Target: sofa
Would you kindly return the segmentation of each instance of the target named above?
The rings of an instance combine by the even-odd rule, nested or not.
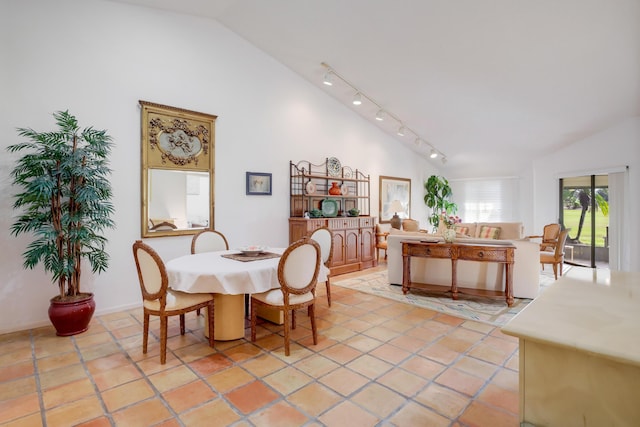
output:
[[[493,222],[491,223],[464,223],[456,225],[457,236],[456,241],[483,244],[512,244],[516,247],[513,271],[513,297],[532,299],[538,296],[539,288],[539,273],[540,269],[539,244],[525,239],[522,222]],[[458,288],[471,288],[498,291],[504,291],[504,264],[489,262],[480,262],[460,260],[457,263],[457,280]],[[411,240],[443,240],[439,231],[433,234],[422,232],[411,232],[391,229],[387,239],[387,259],[389,284],[401,285],[403,273],[402,241]],[[447,259],[423,258],[412,257],[411,262],[411,281],[446,286],[451,286],[451,261]],[[498,237],[489,239],[481,236],[495,233]]]

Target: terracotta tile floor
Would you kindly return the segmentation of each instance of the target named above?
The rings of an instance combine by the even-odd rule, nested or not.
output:
[[[282,326],[261,322],[255,344],[246,339],[216,343],[216,349],[209,348],[203,334],[203,319],[192,313],[187,316],[187,334],[180,336],[177,317],[170,322],[167,361],[165,366],[159,364],[159,322],[152,320],[149,353],[142,354],[142,311],[138,309],[94,317],[88,332],[69,338],[56,337],[51,326],[0,336],[0,426],[197,426],[201,425],[264,426],[518,426],[518,342],[490,325],[468,321],[336,286],[332,287],[332,308],[328,308],[323,284],[318,289],[319,345],[312,346],[310,324],[305,313],[300,312],[289,357],[284,357]]]

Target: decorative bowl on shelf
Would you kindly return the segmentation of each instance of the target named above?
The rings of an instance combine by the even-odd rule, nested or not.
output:
[[[264,246],[251,245],[249,246],[242,247],[238,249],[243,255],[248,256],[257,256],[263,253],[268,250],[268,248]]]
[[[356,208],[348,210],[348,216],[355,217],[359,216],[360,210],[359,209],[354,209]]]
[[[313,210],[309,211],[309,216],[312,218],[321,218],[322,216],[322,211],[321,211],[318,209],[311,209]]]

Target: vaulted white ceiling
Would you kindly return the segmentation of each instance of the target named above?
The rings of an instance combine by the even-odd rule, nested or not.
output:
[[[328,0],[316,1],[280,0],[115,0],[122,2],[213,18],[346,105],[351,105],[353,89],[337,84],[330,88],[322,84],[325,69],[320,63],[326,62],[353,85],[401,120],[423,140],[416,145],[416,135],[396,136],[397,122],[388,119],[381,123],[374,120],[377,108],[366,101],[354,110],[422,155],[427,155],[431,145],[446,156],[448,162],[437,166],[456,171],[457,176],[478,176],[514,174],[531,159],[582,139],[627,118],[640,115],[640,0],[394,0]]]

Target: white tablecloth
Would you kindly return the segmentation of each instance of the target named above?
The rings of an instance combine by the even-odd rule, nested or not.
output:
[[[259,293],[280,287],[277,275],[277,270],[280,257],[246,262],[225,258],[220,255],[239,253],[236,249],[226,251],[210,252],[191,254],[176,258],[167,262],[166,267],[170,287],[175,290],[193,293],[217,293],[233,295]],[[328,269],[322,264],[318,277],[318,282],[322,283],[326,280]],[[285,248],[269,248],[269,252],[282,254]]]

